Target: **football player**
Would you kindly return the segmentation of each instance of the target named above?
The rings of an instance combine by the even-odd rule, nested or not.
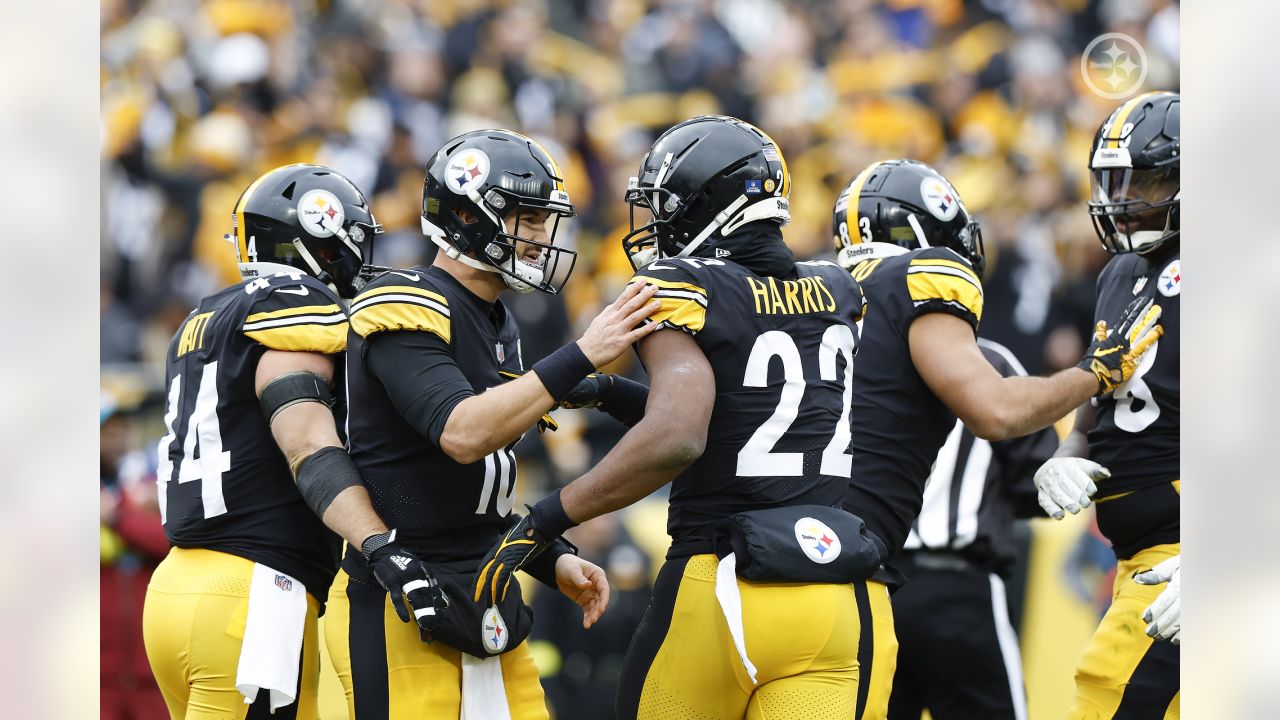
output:
[[[871,615],[888,609],[887,591],[871,577],[881,557],[855,517],[848,533],[833,528],[850,474],[848,406],[862,304],[856,282],[832,262],[796,262],[783,240],[791,181],[784,156],[766,133],[736,118],[704,115],[671,127],[654,142],[625,196],[632,213],[631,231],[622,243],[636,271],[632,282],[656,289],[662,307],[649,320],[658,331],[637,346],[651,382],[644,415],[594,469],[540,502],[485,556],[475,592],[482,606],[501,601],[513,569],[539,560],[550,540],[577,523],[628,506],[672,481],[668,523],[672,543],[650,604],[624,662],[616,704],[618,718],[854,717],[859,702],[858,645],[870,642]],[[824,575],[823,569],[838,566],[841,574]]]
[[[336,428],[332,384],[341,374],[340,354],[346,346],[348,320],[341,299],[355,296],[358,275],[379,228],[362,193],[343,175],[317,165],[289,165],[264,174],[245,190],[234,208],[232,236],[245,280],[204,299],[183,323],[167,349],[165,435],[159,445],[158,496],[165,533],[174,547],[151,578],[144,609],[144,646],[173,718],[315,717],[319,661],[316,622],[337,567],[340,537],[359,547],[368,537],[395,536],[374,511]],[[393,540],[363,559],[367,570],[396,595],[399,618],[431,628],[441,597],[432,575],[411,552]]]
[[[1090,163],[1093,193],[1088,207],[1103,247],[1113,256],[1098,278],[1095,317],[1104,319],[1137,298],[1154,297],[1163,309],[1164,339],[1151,347],[1132,377],[1109,396],[1078,408],[1074,429],[1036,475],[1041,505],[1056,519],[1096,502],[1097,527],[1112,543],[1118,565],[1111,603],[1078,666],[1071,718],[1159,718],[1179,715],[1180,570],[1179,371],[1180,311],[1180,95],[1154,91],[1125,101],[1111,114],[1095,135]],[[1153,642],[1153,638],[1174,640],[1174,644]]]
[[[502,295],[507,291],[558,293],[570,276],[576,253],[555,243],[559,224],[574,214],[558,162],[537,141],[508,130],[481,130],[452,138],[436,153],[425,174],[422,210],[423,228],[440,250],[432,266],[384,271],[365,286],[352,304],[347,363],[350,451],[378,511],[396,526],[399,540],[431,565],[451,601],[449,622],[424,635],[395,622],[387,593],[373,578],[360,557],[387,539],[376,537],[349,547],[329,596],[331,611],[325,627],[327,645],[347,696],[350,714],[363,720],[431,717],[544,718],[548,716],[537,669],[525,641],[532,617],[517,592],[505,603],[486,612],[471,600],[470,586],[477,561],[511,523],[517,476],[515,446],[523,435],[590,373],[654,330],[641,322],[657,305],[653,290],[632,286],[599,314],[579,340],[565,345],[524,372],[519,329]],[[602,570],[572,553],[563,542],[526,571],[581,604],[588,628],[608,604],[608,587]]]
[[[1115,331],[1098,336],[1079,365],[1048,377],[1002,376],[984,356],[976,339],[984,301],[981,279],[985,260],[980,230],[949,181],[928,165],[914,160],[888,160],[872,164],[857,174],[836,202],[833,219],[838,261],[862,286],[869,306],[855,372],[850,414],[853,473],[844,508],[864,519],[868,528],[885,544],[890,558],[901,550],[920,508],[932,464],[958,417],[975,436],[992,442],[1022,435],[1047,427],[1094,394],[1109,392],[1132,375],[1143,352],[1159,338],[1159,308],[1138,302],[1106,315]],[[871,659],[869,717],[882,717],[893,672],[891,655],[881,664]]]

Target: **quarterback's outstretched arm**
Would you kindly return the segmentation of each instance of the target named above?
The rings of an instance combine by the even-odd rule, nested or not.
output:
[[[521,377],[462,400],[452,409],[439,436],[439,447],[457,462],[465,464],[477,461],[516,440],[567,394],[589,373],[615,359],[632,344],[647,336],[657,328],[651,324],[640,325],[657,307],[651,300],[656,288],[634,282],[595,318],[580,340],[566,346],[538,363]]]

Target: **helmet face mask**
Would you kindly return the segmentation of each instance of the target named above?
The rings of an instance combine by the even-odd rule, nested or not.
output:
[[[789,205],[790,177],[783,155],[770,137],[753,125],[729,116],[699,116],[673,126],[660,136],[642,160],[639,174],[630,180],[624,199],[630,207],[630,227],[621,244],[631,263],[636,269],[659,257],[696,256],[713,252],[717,239],[731,234],[748,223],[766,220],[784,226],[790,221]]]
[[[1177,93],[1152,92],[1131,99],[1121,104],[1108,118],[1095,134],[1090,162],[1091,194],[1088,206],[1095,230],[1104,249],[1110,254],[1134,252],[1145,255],[1154,253],[1180,236],[1180,97]]]
[[[439,151],[429,167],[424,182],[422,229],[447,255],[471,267],[500,274],[508,287],[524,294],[536,290],[552,294],[559,294],[576,264],[576,251],[554,243],[566,219],[575,215],[554,158],[531,138],[506,130],[485,130],[465,134],[450,141]]]
[[[344,176],[326,167],[306,164],[279,167],[261,176],[243,192],[232,214],[232,232],[227,238],[235,243],[241,275],[247,278],[283,272],[303,272],[328,285],[342,298],[353,298],[363,284],[362,270],[372,256],[372,240],[381,231],[362,193]]]

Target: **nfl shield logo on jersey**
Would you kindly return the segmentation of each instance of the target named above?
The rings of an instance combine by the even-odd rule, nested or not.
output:
[[[482,639],[485,649],[492,654],[499,654],[506,648],[508,641],[508,628],[496,605],[486,610],[482,617]]]
[[[277,587],[286,592],[291,590],[293,585],[292,579],[282,574],[277,574],[275,577],[274,583]]]
[[[500,343],[495,343],[495,352],[496,358],[499,363],[505,362],[505,348],[504,344],[499,342]]]

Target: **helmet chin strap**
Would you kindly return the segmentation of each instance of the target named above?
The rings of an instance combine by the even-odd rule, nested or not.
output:
[[[431,234],[426,227],[437,228],[424,218],[422,222],[424,229],[434,244],[448,257],[476,270],[498,274],[509,288],[519,293],[524,294],[534,291],[536,285],[541,283],[544,273],[539,269],[521,267],[525,264],[517,260],[513,270],[519,277],[513,277],[495,266],[475,259],[461,252],[448,241],[443,234]]]
[[[931,247],[926,235],[914,213],[908,213],[907,218],[921,248],[927,248]]]
[[[335,294],[341,297],[341,294],[333,281],[333,276],[328,272],[323,270],[310,252],[300,238],[293,238],[292,244],[311,270],[316,279],[323,283],[332,290]]]

